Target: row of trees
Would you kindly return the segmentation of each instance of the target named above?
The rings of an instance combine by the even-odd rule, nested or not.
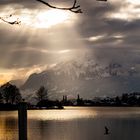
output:
[[[54,107],[61,109],[63,109],[62,104],[60,101],[56,100],[55,101],[48,99],[48,90],[43,86],[42,85],[36,93],[36,97],[35,97],[38,102],[37,103],[36,107],[43,108],[41,107],[50,108],[56,108]]]
[[[10,82],[6,83],[0,87],[0,103],[12,104],[16,104],[20,102],[22,99],[22,97],[20,91],[16,86],[11,84],[9,83]],[[48,100],[48,90],[43,86],[41,86],[37,92],[34,94],[36,94],[35,99],[39,102],[43,100]]]
[[[19,102],[20,100],[21,102],[22,97],[20,91],[16,86],[9,83],[9,82],[7,83],[6,83],[0,87],[0,103],[9,103],[14,104]],[[48,90],[43,86],[42,85],[36,93],[35,92],[36,96],[37,97],[35,97],[37,101],[45,100],[48,99]]]
[[[96,98],[89,100],[89,99],[87,100],[86,98],[86,100],[80,97],[80,95],[77,95],[77,99],[68,99],[67,96],[63,96],[62,105],[67,106],[140,106],[140,92],[136,92],[132,93],[125,93],[120,96],[112,97],[94,97]]]
[[[62,101],[57,101],[59,100],[53,101],[48,99],[48,90],[43,86],[41,86],[37,91],[35,94],[35,98],[37,101],[37,107],[52,107],[57,106],[61,107],[63,105],[70,105],[87,106],[140,106],[140,93],[133,93],[127,94],[129,93],[122,94],[122,96],[112,97],[99,98],[98,96],[97,98],[90,100],[85,100],[81,98],[79,94],[77,95],[77,99],[72,100],[68,100],[67,97],[68,96],[63,96],[63,97]],[[0,87],[0,104],[8,104],[15,105],[22,101],[22,97],[20,92],[18,88],[16,86],[9,83],[6,83]]]
[[[6,110],[17,109],[18,105],[18,103],[22,101],[22,97],[20,91],[16,86],[11,84],[9,82],[5,84],[0,87],[0,110]],[[59,101],[54,101],[48,100],[48,90],[43,86],[42,86],[37,90],[39,91],[35,92],[35,99],[37,100],[37,104],[36,107],[46,107],[50,108],[51,106],[51,108],[55,106],[59,106]],[[30,106],[29,107],[30,109]]]
[[[17,104],[22,101],[22,97],[20,91],[16,86],[11,84],[9,82],[5,84],[0,87],[0,109],[13,109],[14,106],[14,109],[17,108]],[[48,90],[43,86],[42,86],[37,90],[39,91],[35,92],[35,98],[37,101],[37,105],[35,106],[40,107],[46,107],[50,108],[51,106],[51,108],[55,106],[60,106],[59,101],[52,101],[48,99]]]

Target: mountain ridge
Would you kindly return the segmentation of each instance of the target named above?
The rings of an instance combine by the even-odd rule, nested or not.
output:
[[[91,98],[95,96],[112,96],[121,94],[127,92],[140,91],[140,88],[138,84],[140,80],[140,75],[139,71],[137,71],[135,67],[131,66],[125,66],[118,63],[111,63],[107,65],[103,65],[95,63],[94,60],[89,60],[82,62],[83,61],[71,60],[73,61],[63,62],[58,64],[52,68],[41,72],[42,73],[34,73],[30,75],[26,82],[22,85],[21,89],[23,90],[27,90],[36,91],[40,86],[44,86],[49,90],[49,94],[56,95],[53,97],[57,98],[61,98],[63,94],[64,95],[67,95],[72,97],[78,95],[76,94],[81,94],[82,97],[87,98]]]

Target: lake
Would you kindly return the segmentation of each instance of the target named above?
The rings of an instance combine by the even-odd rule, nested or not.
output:
[[[28,140],[140,140],[140,108],[136,107],[81,107],[65,107],[65,110],[28,110]],[[0,140],[18,140],[18,124],[17,111],[0,111]],[[104,135],[105,130],[104,127],[106,126],[109,128],[110,134],[108,135]]]

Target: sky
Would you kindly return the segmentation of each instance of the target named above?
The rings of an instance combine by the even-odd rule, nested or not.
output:
[[[22,25],[11,25],[4,22],[0,19],[0,84],[4,84],[3,83],[13,79],[24,79],[28,77],[31,73],[36,72],[40,72],[48,68],[52,67],[58,63],[62,61],[66,61],[70,59],[75,58],[75,56],[80,57],[84,54],[89,52],[93,52],[93,58],[97,61],[104,63],[108,63],[113,61],[128,64],[133,68],[140,65],[140,4],[140,0],[109,0],[106,2],[101,2],[94,0],[77,0],[78,4],[80,5],[83,12],[82,14],[78,14],[67,11],[52,9],[35,0],[0,0],[0,17],[3,17],[5,20],[10,21],[20,20]],[[64,7],[69,7],[73,4],[73,0],[52,0],[48,0],[49,3],[55,6]],[[9,15],[13,15],[10,18]]]

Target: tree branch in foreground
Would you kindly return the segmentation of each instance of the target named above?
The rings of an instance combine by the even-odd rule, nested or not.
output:
[[[6,19],[12,17],[12,15],[10,15],[6,17],[0,17],[1,20],[9,24],[13,25],[17,24],[17,25],[21,24],[21,21],[19,21],[18,17],[17,20],[11,21],[9,21]]]
[[[42,0],[35,0],[39,2],[40,2],[45,5],[51,8],[55,9],[66,10],[76,13],[83,13],[81,9],[80,10],[80,5],[77,5],[77,0],[73,0],[73,5],[70,7],[65,8],[67,7],[57,7],[50,4]],[[6,17],[0,17],[0,21],[1,19],[2,21],[12,25],[16,25],[14,24],[20,25],[21,23],[21,21],[19,21],[18,17],[17,20],[12,21],[8,21],[8,18],[12,17],[14,15],[10,15]],[[99,1],[105,1],[105,2],[108,0],[96,0]]]
[[[82,13],[82,10],[80,9],[80,5],[77,5],[77,0],[74,0],[73,5],[72,6],[67,8],[61,7],[57,7],[50,4],[42,0],[37,0],[35,1],[41,2],[41,3],[46,5],[51,8],[55,9],[66,10],[76,13]]]

